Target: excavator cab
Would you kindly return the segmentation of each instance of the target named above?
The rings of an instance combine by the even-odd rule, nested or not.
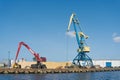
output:
[[[21,65],[17,64],[19,63],[14,63],[13,66],[13,68],[21,68]]]

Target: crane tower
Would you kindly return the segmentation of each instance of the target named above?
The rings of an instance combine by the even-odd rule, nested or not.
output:
[[[90,51],[90,47],[88,46],[87,45],[85,41],[87,38],[88,40],[88,36],[83,33],[79,24],[80,24],[78,19],[75,13],[72,13],[71,18],[70,16],[70,20],[68,26],[67,32],[71,31],[70,30],[70,27],[72,23],[74,28],[75,33],[78,46],[79,47],[77,51],[78,52],[77,56],[73,59],[73,64],[78,65],[80,67],[84,67],[88,66],[92,67],[93,65],[92,59],[85,53],[89,53]]]

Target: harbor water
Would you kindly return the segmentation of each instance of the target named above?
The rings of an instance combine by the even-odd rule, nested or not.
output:
[[[49,74],[0,74],[0,80],[120,80],[120,71],[109,71],[111,72],[107,71],[109,72],[93,72],[79,73],[63,73]]]

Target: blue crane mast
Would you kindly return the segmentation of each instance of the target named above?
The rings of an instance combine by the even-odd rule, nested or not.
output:
[[[85,53],[89,53],[90,51],[90,47],[88,47],[85,41],[85,39],[88,39],[88,36],[83,33],[79,24],[79,21],[76,15],[73,13],[70,18],[70,20],[68,26],[67,32],[68,32],[70,31],[70,27],[73,22],[73,25],[75,33],[78,46],[79,47],[77,51],[78,52],[77,56],[73,59],[73,64],[74,64],[80,67],[84,67],[88,66],[92,67],[93,65],[92,59]]]

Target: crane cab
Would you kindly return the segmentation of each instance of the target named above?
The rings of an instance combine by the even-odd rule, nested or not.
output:
[[[86,46],[84,46],[82,51],[80,48],[77,50],[78,53],[84,51],[82,52],[89,53],[90,51],[90,47]]]

